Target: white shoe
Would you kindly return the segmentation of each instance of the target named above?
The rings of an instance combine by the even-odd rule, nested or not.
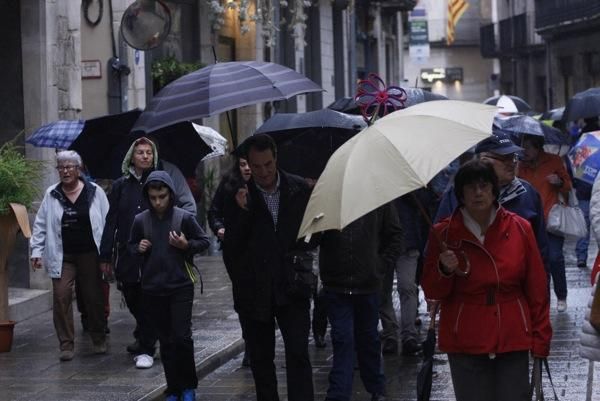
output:
[[[560,312],[565,312],[567,308],[567,304],[566,300],[558,300],[557,303],[557,311]]]
[[[136,368],[141,369],[147,369],[152,367],[154,362],[153,358],[149,355],[145,354],[141,354],[134,357],[134,361],[136,362]]]

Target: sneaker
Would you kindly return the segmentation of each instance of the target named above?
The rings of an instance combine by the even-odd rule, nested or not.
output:
[[[177,395],[173,394],[167,394],[165,398],[165,401],[179,401],[179,397]]]
[[[131,344],[127,345],[126,349],[127,351],[128,352],[132,354],[137,354],[141,353],[141,347],[138,341],[137,340]]]
[[[585,260],[579,260],[577,263],[577,267],[582,268],[586,268],[587,266],[587,264]]]
[[[106,354],[107,352],[107,345],[105,341],[93,345],[93,353],[96,354]]]
[[[74,356],[74,352],[71,350],[61,350],[59,356],[60,361],[70,361],[72,360]]]
[[[195,401],[196,399],[196,394],[195,389],[184,389],[181,396],[181,401]]]
[[[402,348],[402,355],[409,356],[415,355],[422,351],[422,347],[416,340],[412,339],[405,341],[404,343],[403,341]]]
[[[141,369],[147,369],[152,367],[154,362],[153,358],[149,355],[145,354],[141,354],[134,357],[134,360],[136,364],[136,368]]]
[[[557,303],[557,311],[560,312],[565,312],[567,308],[567,304],[566,299],[564,300],[558,300]]]

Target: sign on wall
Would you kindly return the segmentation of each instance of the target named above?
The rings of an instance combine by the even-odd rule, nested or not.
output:
[[[430,55],[430,50],[428,30],[428,22],[426,18],[426,13],[424,9],[416,9],[411,12],[409,35],[409,56],[413,62],[420,63],[426,62]]]
[[[102,77],[102,71],[101,64],[100,60],[82,60],[81,64],[82,74],[82,79],[98,79]]]

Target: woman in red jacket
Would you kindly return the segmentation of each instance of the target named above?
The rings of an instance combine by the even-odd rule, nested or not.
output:
[[[532,229],[526,220],[499,206],[496,200],[498,193],[497,179],[492,166],[485,162],[477,160],[463,165],[455,176],[455,194],[461,205],[452,215],[434,226],[428,242],[422,284],[426,297],[440,301],[439,348],[448,354],[454,388],[457,401],[528,401],[529,385],[529,352],[535,357],[548,356],[552,331],[549,318],[549,299],[544,268]]]

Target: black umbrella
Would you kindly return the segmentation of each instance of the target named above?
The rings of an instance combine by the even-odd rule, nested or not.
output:
[[[286,171],[308,178],[318,178],[324,169],[330,157],[340,146],[366,126],[362,116],[349,115],[328,109],[304,113],[280,113],[273,116],[257,129],[255,134],[264,133],[269,135],[275,140],[278,150],[278,165]],[[243,151],[245,144],[241,143],[238,152]]]
[[[565,107],[559,107],[561,108],[557,108],[546,111],[541,115],[540,120],[546,120],[559,121],[563,119],[564,111],[565,111]]]
[[[111,132],[110,136],[103,132],[98,131],[87,133],[82,133],[70,148],[79,152],[91,176],[95,178],[108,179],[116,179],[122,175],[121,166],[124,158],[131,144],[140,137],[147,136],[157,144],[159,159],[169,161],[177,166],[185,177],[193,177],[198,163],[207,156],[213,154],[225,154],[226,139],[210,128],[196,125],[190,122],[182,122],[147,134],[141,131],[125,132]],[[220,136],[221,144],[215,143],[205,138],[203,130],[207,130],[213,136]]]
[[[519,97],[511,95],[502,95],[498,96],[494,96],[487,99],[482,103],[492,105],[496,105],[502,96],[506,96],[513,102],[517,109],[517,111],[521,113],[531,111],[532,109],[531,107],[526,101]]]
[[[562,118],[566,121],[575,121],[581,118],[588,118],[600,116],[600,88],[591,88],[576,94],[568,101]]]
[[[115,178],[119,176],[119,167],[122,160],[117,160],[112,153],[129,133],[142,111],[138,109],[122,113],[91,119],[86,121],[84,129],[81,133],[70,145],[68,149],[77,151],[81,156],[83,161],[93,178]]]
[[[417,377],[417,401],[429,401],[431,392],[433,376],[433,368],[436,339],[436,317],[438,309],[438,304],[435,304],[432,308],[430,323],[426,339],[422,344],[423,352],[423,363]]]
[[[409,107],[413,105],[429,101],[438,100],[448,100],[445,96],[421,89],[422,88],[403,88],[407,94],[407,100],[405,106]],[[330,109],[348,114],[355,114],[360,115],[361,113],[360,109],[353,98],[349,97],[345,97],[337,100],[327,107]]]

